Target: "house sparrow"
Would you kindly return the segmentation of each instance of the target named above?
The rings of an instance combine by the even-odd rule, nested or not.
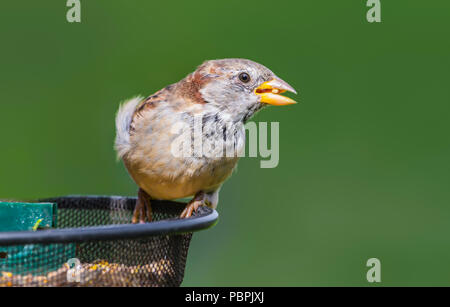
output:
[[[152,199],[169,200],[194,196],[181,214],[181,218],[189,218],[198,207],[204,205],[216,208],[220,189],[225,180],[231,175],[245,146],[245,122],[266,105],[284,105],[295,104],[293,100],[280,94],[286,91],[297,93],[291,86],[279,78],[270,70],[262,65],[246,59],[222,59],[206,61],[192,73],[177,83],[168,86],[146,98],[140,97],[133,98],[120,106],[116,119],[116,136],[115,145],[118,155],[123,161],[130,175],[139,187],[137,203],[132,219],[132,223],[151,221],[152,215],[150,203]],[[199,154],[181,155],[173,155],[174,144],[181,139],[175,126],[182,124],[195,130],[195,121],[200,118],[201,139],[202,143],[215,144]],[[195,147],[192,133],[187,133],[181,140],[188,149]]]

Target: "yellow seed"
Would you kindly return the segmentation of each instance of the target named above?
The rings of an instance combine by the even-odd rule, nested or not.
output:
[[[11,272],[2,272],[2,275],[5,277],[11,278],[13,276]]]

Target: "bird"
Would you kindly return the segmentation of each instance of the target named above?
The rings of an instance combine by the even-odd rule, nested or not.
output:
[[[116,130],[115,147],[118,158],[122,160],[129,174],[138,187],[137,199],[131,223],[143,223],[152,221],[151,201],[156,200],[171,200],[192,197],[181,214],[179,218],[190,218],[201,205],[215,209],[218,204],[220,190],[223,184],[232,174],[245,148],[245,123],[257,112],[269,105],[281,106],[296,104],[294,100],[281,94],[288,91],[297,94],[293,87],[278,77],[269,69],[261,64],[247,59],[230,58],[205,61],[193,72],[177,83],[169,85],[149,96],[137,96],[121,104],[116,115]]]

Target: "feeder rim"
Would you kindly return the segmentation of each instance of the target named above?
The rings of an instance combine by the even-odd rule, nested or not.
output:
[[[207,229],[215,225],[218,220],[218,215],[217,211],[208,207],[201,207],[195,216],[183,219],[170,219],[141,224],[120,224],[57,229],[34,231],[26,231],[0,232],[0,246],[5,246],[29,244],[45,244],[68,243],[75,243],[91,241],[98,241],[128,239],[144,238],[153,236],[170,235],[185,234]]]

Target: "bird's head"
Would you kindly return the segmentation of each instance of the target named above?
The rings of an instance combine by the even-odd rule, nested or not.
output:
[[[218,109],[223,112],[227,113],[237,121],[242,120],[244,122],[265,105],[277,105],[275,106],[295,104],[295,101],[280,94],[287,91],[295,93],[297,92],[287,83],[278,77],[270,70],[264,66],[255,62],[245,59],[223,59],[219,60],[212,60],[204,62],[197,70],[188,76],[181,83],[181,94],[196,103],[207,104]]]

